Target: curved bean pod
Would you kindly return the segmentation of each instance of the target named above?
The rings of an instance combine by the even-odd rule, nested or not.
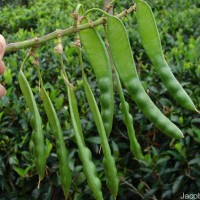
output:
[[[54,136],[56,140],[56,144],[57,154],[60,166],[59,167],[59,172],[61,184],[66,200],[69,194],[71,182],[71,174],[69,166],[69,162],[68,153],[63,136],[63,135],[60,123],[54,107],[49,96],[46,91],[43,84],[41,75],[40,74],[39,70],[38,69],[41,85],[41,94],[43,102],[44,107],[51,127],[53,131]]]
[[[90,28],[92,29],[87,29],[79,31],[80,39],[84,49],[93,69],[97,79],[100,91],[101,113],[102,118],[107,135],[108,136],[109,136],[112,129],[113,116],[114,110],[113,84],[112,77],[112,71],[110,63],[108,54],[104,43],[99,34],[95,28]],[[83,22],[85,21],[84,19]]]
[[[101,189],[101,183],[98,177],[97,176],[96,168],[92,160],[92,157],[91,152],[85,145],[85,144],[82,139],[82,129],[80,129],[81,125],[79,124],[77,124],[77,122],[80,123],[80,119],[77,119],[78,113],[76,113],[78,109],[77,104],[76,98],[73,89],[68,86],[67,90],[68,92],[68,97],[70,112],[73,128],[74,128],[75,136],[79,151],[79,156],[83,165],[83,169],[85,173],[87,178],[88,184],[96,200],[103,200],[103,197]]]
[[[125,28],[121,20],[113,16],[107,16],[107,32],[108,40],[110,47],[110,49],[114,64],[123,83],[131,96],[131,97],[149,120],[152,121],[159,130],[169,136],[175,138],[183,138],[183,135],[179,128],[175,125],[166,117],[160,111],[151,100],[147,94],[142,86],[138,76],[130,45],[127,33]]]
[[[101,142],[103,153],[104,154],[103,163],[106,176],[106,181],[109,189],[115,198],[116,198],[118,192],[119,180],[117,175],[117,171],[114,158],[112,157],[111,152],[106,134],[102,119],[95,99],[91,89],[87,81],[85,74],[83,74],[83,81],[84,89],[88,103],[93,115],[96,126],[97,127]]]
[[[67,87],[68,99],[70,111],[70,114],[75,134],[76,141],[78,146],[79,154],[80,159],[83,165],[83,169],[87,179],[88,183],[89,186],[96,200],[103,200],[103,197],[101,189],[101,182],[98,177],[97,175],[96,168],[92,160],[92,155],[90,151],[86,146],[85,144],[83,135],[79,116],[78,109],[77,101],[73,90],[70,84],[66,73],[65,70],[62,57],[62,54],[60,54],[61,68],[62,66],[61,73],[61,74],[65,83]]]
[[[129,112],[129,104],[126,102],[124,97],[122,88],[118,73],[117,72],[115,69],[116,80],[120,96],[120,102],[121,100],[120,107],[121,112],[122,110],[123,116],[123,120],[125,125],[126,125],[128,133],[128,136],[130,140],[130,148],[133,154],[139,160],[141,160],[143,157],[143,155],[140,144],[138,142],[136,137],[135,132],[133,125],[133,118],[131,114]]]
[[[29,108],[32,115],[31,120],[31,125],[33,130],[32,134],[33,150],[34,157],[35,161],[36,168],[39,175],[39,183],[44,178],[46,161],[45,157],[44,144],[44,137],[42,129],[42,122],[36,103],[32,92],[29,84],[22,70],[20,69],[18,76],[18,77],[20,88],[23,94],[27,104]]]
[[[197,110],[194,104],[188,95],[179,83],[173,74],[164,57],[162,48],[159,34],[154,16],[149,4],[142,0],[137,0],[136,3],[137,9],[136,14],[137,18],[139,35],[145,51],[149,57],[158,74],[166,87],[172,96],[176,99],[179,104],[188,109],[195,111],[197,111]]]

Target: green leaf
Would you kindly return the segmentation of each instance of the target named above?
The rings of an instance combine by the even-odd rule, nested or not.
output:
[[[79,185],[83,183],[86,179],[86,177],[84,173],[82,172],[80,172],[76,178],[76,184]]]
[[[117,144],[113,141],[111,142],[113,143],[111,143],[114,154],[115,157],[119,157],[119,149]]]
[[[25,177],[26,177],[26,175],[28,172],[32,167],[30,166],[26,167],[24,170],[21,168],[14,166],[13,165],[13,169],[20,175],[18,176]]]
[[[180,188],[183,183],[184,179],[184,175],[182,175],[178,177],[173,184],[172,189],[174,195]]]
[[[169,156],[164,156],[166,157],[161,156],[163,157],[159,157],[157,161],[156,160],[157,165],[162,164],[162,165],[166,163],[170,158]]]
[[[68,130],[69,130],[71,126],[69,122],[67,121],[69,120],[65,120],[64,122],[65,126],[65,129]]]
[[[142,182],[140,182],[137,188],[138,188],[139,191],[143,191],[143,190],[145,187],[144,183]]]
[[[195,158],[191,160],[188,162],[189,165],[200,164],[200,158]]]
[[[7,84],[11,84],[12,82],[12,77],[11,73],[12,73],[10,68],[6,69],[6,71],[4,73],[4,79]]]
[[[5,112],[0,112],[0,123],[2,118],[2,117],[4,113]]]
[[[96,136],[98,137],[90,137],[85,140],[87,141],[94,144],[101,144],[100,139],[100,137]]]
[[[48,191],[47,192],[43,194],[42,199],[45,200],[50,200],[52,196],[52,187],[48,187]]]
[[[55,102],[56,110],[58,110],[62,107],[64,100],[64,95],[62,94],[58,99],[57,97]]]
[[[9,160],[9,164],[12,165],[18,165],[19,163],[18,159],[17,159],[16,155],[14,155],[10,157]]]
[[[191,123],[198,123],[196,124],[200,123],[200,118],[193,118],[191,121]]]

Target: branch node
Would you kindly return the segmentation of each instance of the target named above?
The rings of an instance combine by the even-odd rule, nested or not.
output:
[[[60,32],[57,36],[58,39],[62,38],[62,34]]]
[[[111,11],[109,10],[114,6],[112,5],[108,4],[110,5],[105,5],[104,8],[105,11],[107,12]]]
[[[73,26],[76,27],[77,27],[79,20],[79,15],[75,12],[73,12],[72,15],[74,19],[74,23]]]
[[[32,62],[32,64],[38,66],[38,64],[39,64],[37,59],[34,59]]]
[[[89,20],[88,23],[91,29],[92,28],[94,27],[93,21]]]
[[[77,38],[75,42],[73,44],[74,47],[81,47],[81,45],[80,38]]]
[[[72,15],[75,21],[78,21],[79,17],[79,15],[75,12],[73,12]]]
[[[54,51],[56,53],[57,53],[61,55],[63,52],[63,46],[61,42],[59,41],[57,45],[55,46]]]
[[[81,16],[80,18],[79,16],[79,22],[81,23],[82,20],[86,18],[85,16]]]
[[[124,15],[127,16],[128,14],[128,10],[126,10],[128,9],[124,10]]]
[[[136,4],[135,4],[128,9],[129,10],[130,10],[134,12],[136,11]]]
[[[37,37],[36,37],[32,40],[34,40],[34,42],[38,43],[40,39]]]
[[[33,56],[35,58],[36,58],[34,50],[31,48],[30,49],[28,52],[28,55]]]
[[[58,29],[56,29],[55,33],[56,33],[58,38],[58,36],[62,37],[62,32],[61,34],[62,30]]]
[[[104,24],[108,23],[107,22],[107,18],[106,17],[102,17],[103,23]]]

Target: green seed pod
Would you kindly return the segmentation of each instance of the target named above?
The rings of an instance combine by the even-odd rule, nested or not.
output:
[[[23,94],[27,104],[30,110],[32,116],[31,117],[31,125],[33,129],[32,135],[33,149],[33,153],[38,174],[39,174],[39,183],[44,178],[46,161],[45,159],[44,146],[44,137],[42,129],[42,122],[36,103],[32,92],[29,84],[21,69],[18,75],[18,77],[20,88]]]
[[[68,87],[68,98],[69,102],[70,112],[73,128],[74,128],[75,136],[79,151],[79,156],[81,161],[83,165],[83,169],[85,174],[87,178],[88,184],[96,200],[103,200],[103,197],[101,189],[101,183],[98,177],[97,176],[96,168],[92,160],[92,156],[90,151],[85,145],[85,143],[83,139],[83,135],[81,127],[80,120],[78,113],[78,108],[76,98],[74,93],[72,89],[70,86],[66,86]]]
[[[164,57],[162,48],[159,34],[154,16],[149,4],[142,0],[137,0],[136,2],[137,10],[136,14],[137,18],[139,35],[142,43],[147,54],[152,62],[154,67],[155,67],[156,71],[164,84],[172,96],[176,99],[179,104],[188,109],[195,111],[197,111],[197,110],[193,102],[174,76]]]
[[[123,83],[131,96],[131,97],[149,120],[152,121],[159,130],[169,136],[175,138],[183,138],[183,135],[179,128],[172,123],[168,118],[164,116],[151,100],[147,94],[142,86],[138,76],[132,53],[127,33],[125,28],[121,20],[113,16],[107,16],[107,32],[108,40],[113,61],[119,75]]]
[[[42,83],[41,86],[41,93],[44,107],[51,127],[53,131],[54,136],[56,140],[56,144],[57,154],[59,162],[59,174],[61,184],[66,200],[69,194],[71,183],[71,174],[69,166],[69,162],[68,153],[63,136],[63,135],[60,123],[54,107],[49,96],[48,95]]]
[[[83,81],[84,89],[86,96],[88,102],[93,115],[96,126],[97,127],[100,138],[102,148],[104,156],[103,161],[104,169],[106,177],[106,181],[109,189],[115,198],[116,198],[118,191],[119,182],[117,174],[117,171],[114,158],[112,157],[111,152],[108,141],[103,123],[95,98],[89,85],[87,81],[87,79],[84,73],[83,74]]]
[[[120,80],[116,70],[115,69],[116,79],[120,96],[120,102],[121,100],[120,107],[121,112],[122,110],[123,116],[123,120],[125,125],[126,125],[128,133],[128,136],[130,140],[130,148],[133,154],[139,160],[141,160],[143,157],[142,151],[140,145],[137,140],[135,135],[135,131],[133,125],[133,118],[131,114],[129,112],[129,104],[126,102],[124,97],[122,88]]]
[[[83,49],[84,49],[93,69],[97,79],[99,88],[100,90],[101,114],[104,125],[107,135],[108,136],[109,136],[112,129],[113,116],[114,110],[113,84],[112,79],[112,71],[110,63],[109,58],[105,45],[102,40],[99,34],[94,27],[90,29],[86,29],[79,32],[81,43],[83,45]],[[84,23],[87,20],[83,20]]]
[[[79,152],[80,158],[83,164],[83,169],[86,175],[88,180],[88,184],[92,191],[93,191],[93,196],[94,194],[95,199],[99,200],[103,200],[103,198],[101,190],[101,183],[98,177],[97,176],[96,168],[92,160],[92,156],[91,152],[87,147],[79,146]]]

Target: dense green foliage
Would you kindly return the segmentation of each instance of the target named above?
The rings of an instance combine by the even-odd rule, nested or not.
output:
[[[112,153],[115,157],[120,181],[118,199],[126,200],[131,199],[178,199],[183,193],[198,193],[200,189],[200,118],[198,114],[184,109],[173,100],[162,83],[143,49],[139,40],[135,14],[131,14],[121,20],[125,21],[138,71],[144,87],[152,100],[184,133],[185,138],[181,140],[172,140],[158,131],[142,114],[124,90],[125,99],[130,105],[130,113],[133,114],[135,131],[146,159],[140,162],[132,156],[126,129],[122,120],[122,114],[119,108],[119,95],[115,85],[115,111],[113,128],[109,138],[109,142],[112,148]],[[55,148],[56,144],[38,92],[38,78],[36,70],[29,61],[25,66],[25,74],[33,90],[43,121],[47,149],[51,152],[47,162],[46,175],[38,191],[37,187],[38,179],[35,166],[32,165],[33,156],[30,150],[30,139],[32,130],[29,122],[30,114],[27,108],[24,97],[21,93],[17,77],[21,63],[26,54],[26,50],[21,50],[16,53],[9,53],[4,56],[7,69],[1,80],[7,89],[7,95],[0,102],[0,200],[15,199],[64,199],[58,176],[58,161]],[[198,109],[200,109],[200,89],[199,85],[200,79],[200,26],[198,26],[200,19],[200,5],[199,0],[155,1],[149,0],[148,3],[152,6],[157,22],[166,59],[178,80],[191,97]],[[57,0],[57,3],[47,0],[38,0],[22,6],[16,4],[0,7],[0,31],[5,37],[8,43],[19,41],[43,35],[58,29],[63,29],[72,25],[73,21],[72,13],[79,1]],[[70,163],[73,179],[70,193],[71,199],[92,199],[79,158],[70,119],[66,88],[59,72],[60,66],[58,58],[54,53],[54,47],[57,41],[50,41],[38,50],[44,84],[49,93],[56,110],[62,126],[64,137],[69,153]],[[106,179],[103,172],[102,157],[99,153],[100,143],[97,131],[85,97],[83,91],[81,80],[81,71],[76,50],[72,47],[77,35],[70,35],[63,39],[66,69],[71,83],[75,85],[78,100],[82,126],[87,145],[91,150],[100,180],[105,183]],[[85,56],[84,58],[85,64],[90,83],[96,96],[99,97],[99,90],[96,86],[96,79]],[[130,1],[117,1],[114,11],[118,13],[131,6]],[[81,1],[86,10],[93,7],[103,7],[103,1],[89,1]],[[102,184],[105,199],[111,199],[108,189]],[[103,27],[99,27],[100,32]]]

